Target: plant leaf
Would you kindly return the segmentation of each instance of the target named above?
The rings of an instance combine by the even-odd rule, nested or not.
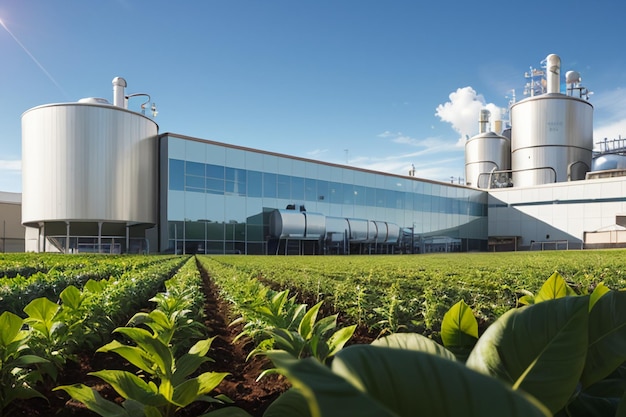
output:
[[[549,416],[548,412],[539,403],[521,393],[516,392],[497,380],[468,369],[460,363],[422,352],[367,345],[354,345],[341,350],[335,357],[331,371],[316,361],[309,359],[297,361],[282,352],[268,354],[277,367],[286,373],[290,381],[300,391],[307,401],[313,417],[321,416],[330,417],[351,415],[366,416],[412,417],[418,415],[433,417],[462,415],[467,417],[493,415],[520,416]]]
[[[328,350],[326,357],[330,357],[334,355],[343,348],[346,342],[351,338],[354,333],[356,329],[357,325],[348,326],[340,329],[334,332],[327,340]]]
[[[436,355],[451,360],[456,360],[455,355],[444,347],[432,340],[418,333],[395,333],[376,340],[370,344],[374,346],[386,347],[424,352]]]
[[[48,338],[50,334],[50,329],[52,326],[52,321],[55,315],[60,308],[61,307],[57,304],[44,297],[40,297],[31,301],[23,310],[28,316],[24,321],[32,325],[40,331]]]
[[[602,283],[599,283],[596,287],[592,293],[590,297],[589,310],[591,311],[593,308],[595,304],[602,296],[611,291],[611,290]]]
[[[560,410],[567,402],[577,385],[584,366],[587,350],[588,326],[588,296],[559,298],[508,311],[489,327],[478,341],[467,360],[467,365],[471,368],[496,377],[511,384],[515,389],[520,388],[534,396],[541,401],[553,412]]]
[[[76,385],[62,386],[55,387],[53,390],[63,390],[69,394],[73,399],[85,405],[90,410],[102,416],[111,417],[130,417],[127,411],[122,407],[112,402],[105,399],[96,391],[82,384],[74,384]]]
[[[555,299],[567,296],[572,296],[577,295],[558,272],[554,272],[542,286],[539,292],[534,298],[534,302],[535,304],[543,301]]]
[[[171,377],[172,372],[173,356],[171,351],[167,345],[144,329],[139,328],[121,327],[114,330],[114,332],[122,333],[130,338],[136,343],[138,347],[144,350],[158,366],[164,376]]]
[[[23,324],[23,319],[11,312],[5,310],[0,316],[0,346],[5,347],[12,343],[18,336],[20,332],[21,328]]]
[[[620,366],[626,359],[626,291],[610,291],[597,299],[594,306],[589,313],[589,345],[587,357],[581,380],[583,387],[587,387],[604,378]]]
[[[214,390],[229,373],[211,372],[205,372],[197,377],[188,380],[174,387],[174,391],[172,399],[173,403],[181,407],[185,407],[198,399],[202,396]]]
[[[157,407],[167,404],[166,399],[156,391],[147,383],[137,376],[127,371],[113,370],[100,370],[102,371],[91,372],[88,374],[98,377],[112,386],[120,395],[126,399],[131,399],[139,402],[143,404]]]
[[[263,417],[311,417],[311,415],[306,399],[297,389],[291,388],[282,394],[275,400],[271,403],[263,414]]]
[[[298,327],[298,332],[304,340],[308,340],[312,338],[313,334],[313,331],[319,310],[323,302],[323,300],[311,308],[303,317]]]
[[[154,374],[156,372],[154,367],[155,363],[151,355],[149,355],[141,348],[134,346],[125,345],[114,339],[113,341],[98,349],[97,352],[113,352],[119,355],[140,369],[150,374]]]
[[[462,300],[449,309],[444,315],[441,326],[441,338],[444,346],[455,354],[459,360],[465,360],[478,340],[478,323],[470,307]]]
[[[73,285],[68,285],[60,294],[60,298],[63,304],[63,306],[71,309],[75,310],[79,308],[82,302],[83,298],[80,290]]]

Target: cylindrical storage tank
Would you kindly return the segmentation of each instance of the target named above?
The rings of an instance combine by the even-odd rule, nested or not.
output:
[[[607,154],[599,156],[593,160],[592,165],[592,171],[602,171],[616,169],[626,169],[626,156],[617,154]]]
[[[585,100],[556,93],[552,93],[528,98],[514,104],[511,108],[511,167],[513,171],[513,186],[517,187],[584,179],[591,166],[593,143],[593,106]]]
[[[317,238],[321,237],[325,235],[326,220],[324,215],[320,213],[303,212],[306,220],[306,229],[305,234],[307,238]]]
[[[299,237],[304,237],[306,228],[306,219],[303,212],[292,210],[280,210],[278,209],[271,212],[269,220],[269,232],[272,237],[276,238]]]
[[[23,170],[22,187],[22,221],[25,225],[35,227],[40,223],[61,221],[70,222],[101,222],[124,223],[128,226],[140,224],[153,225],[157,223],[158,156],[157,151],[158,126],[154,121],[141,114],[106,104],[84,102],[44,105],[27,110],[22,116],[22,166]]]
[[[511,147],[509,139],[493,132],[486,132],[477,135],[466,141],[465,148],[465,171],[466,185],[478,188],[489,188],[489,173],[494,170],[509,170],[511,167]]]

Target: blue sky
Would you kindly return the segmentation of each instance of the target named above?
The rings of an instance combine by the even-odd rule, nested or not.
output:
[[[523,100],[524,72],[554,52],[561,57],[563,74],[568,70],[580,71],[584,85],[594,92],[590,99],[594,107],[594,141],[626,135],[626,55],[620,49],[626,39],[623,24],[624,7],[620,2],[583,1],[527,3],[445,1],[423,2],[412,0],[240,0],[153,1],[6,0],[0,3],[0,80],[0,191],[20,192],[21,114],[29,108],[44,104],[79,100],[85,97],[102,97],[112,101],[112,79],[119,75],[128,81],[127,93],[149,93],[157,106],[159,130],[324,161],[406,175],[413,163],[418,177],[442,181],[464,177],[464,136],[477,134],[479,109],[506,109],[512,90]],[[130,101],[129,108],[139,111],[140,99]]]

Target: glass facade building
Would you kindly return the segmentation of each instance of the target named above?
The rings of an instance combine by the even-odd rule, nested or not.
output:
[[[343,166],[166,133],[160,136],[160,248],[161,252],[269,254],[279,251],[281,243],[270,232],[270,214],[277,209],[293,208],[333,218],[360,219],[393,223],[401,229],[400,241],[373,250],[390,252],[429,252],[428,242],[443,237],[452,242],[453,251],[484,250],[487,246],[487,193],[467,187]],[[308,248],[309,253],[328,253],[321,240]]]

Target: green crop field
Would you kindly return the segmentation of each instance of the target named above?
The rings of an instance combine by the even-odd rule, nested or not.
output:
[[[412,415],[417,406],[430,415],[452,415],[437,408],[443,401],[455,405],[454,410],[476,407],[464,415],[485,415],[484,403],[508,416],[512,406],[524,415],[622,415],[626,382],[626,291],[626,250],[604,250],[373,256],[159,256],[122,256],[31,254],[0,254],[0,415],[51,415],[66,407],[69,396],[93,411],[89,415],[118,416],[302,416],[345,415],[346,410],[358,410],[359,415]],[[417,397],[411,390],[398,406],[392,399],[406,391],[398,386],[403,377],[415,384],[437,381],[435,391]],[[252,375],[243,362],[258,362],[273,365],[300,389],[285,391],[270,366]],[[121,356],[123,369],[100,369],[90,360],[104,353]],[[95,377],[103,381],[97,388],[112,387],[119,395],[105,398],[91,386]],[[458,388],[449,387],[450,379],[462,381],[468,402],[457,402]],[[219,326],[226,344],[214,353],[211,347]],[[237,395],[254,390],[260,394],[244,403]],[[235,377],[240,382],[221,388],[223,380]],[[240,343],[239,356],[225,351]],[[225,369],[213,370],[213,354],[221,356],[214,361]],[[339,396],[329,392],[328,385],[344,393]],[[69,369],[83,369],[78,378]],[[269,404],[259,398],[279,399]],[[383,378],[372,385],[366,379]]]
[[[626,288],[626,250],[608,250],[604,251],[575,251],[443,254],[408,256],[351,256],[299,257],[228,256],[212,257],[207,269],[213,270],[217,280],[226,267],[244,277],[260,279],[274,288],[288,289],[294,294],[299,294],[303,300],[314,301],[325,300],[327,308],[347,314],[351,321],[381,330],[391,318],[396,326],[411,326],[416,323],[427,330],[437,327],[445,311],[459,300],[465,301],[481,319],[488,323],[515,305],[519,297],[529,292],[534,293],[553,272],[558,271],[578,293],[588,292],[601,282],[613,289]]]

